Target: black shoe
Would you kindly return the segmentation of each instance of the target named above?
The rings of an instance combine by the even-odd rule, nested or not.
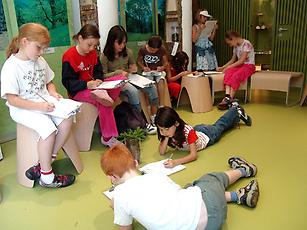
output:
[[[40,173],[41,168],[39,163],[35,165],[28,169],[25,173],[26,177],[31,180],[35,180],[35,181],[39,179],[41,175],[41,171]]]
[[[226,110],[230,108],[231,107],[231,103],[232,101],[230,97],[226,96],[227,97],[224,97],[222,101],[217,105],[217,108],[220,110]]]
[[[39,180],[39,184],[43,187],[52,188],[56,188],[65,187],[69,186],[73,184],[75,180],[75,176],[73,175],[55,175],[54,178],[53,182],[49,184],[45,184],[42,180]]]
[[[247,126],[251,126],[252,124],[252,118],[249,116],[247,114],[243,108],[244,107],[241,107],[238,103],[238,106],[235,106],[237,109],[239,116],[239,117]]]
[[[252,180],[249,184],[244,187],[239,189],[237,192],[238,196],[238,200],[237,203],[240,204],[245,205],[249,207],[254,208],[257,204],[259,196],[259,189],[257,180]]]
[[[245,177],[251,177],[256,175],[257,173],[257,169],[256,165],[253,164],[248,162],[244,159],[242,157],[234,156],[236,157],[231,157],[228,161],[229,166],[233,169],[237,169],[242,168],[244,169],[246,173]]]

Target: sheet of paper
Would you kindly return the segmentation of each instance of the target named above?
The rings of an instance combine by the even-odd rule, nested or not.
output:
[[[98,87],[95,88],[98,89],[114,89],[119,87],[123,85],[123,83],[124,85],[126,81],[122,80],[115,80],[113,81],[105,81],[101,83]]]
[[[107,191],[104,191],[103,193],[107,198],[111,200],[113,197],[114,195],[112,190],[111,193],[108,189]]]
[[[63,98],[59,100],[55,99],[50,99],[53,97],[49,97],[48,100],[48,101],[53,103],[55,106],[55,107],[54,111],[46,113],[47,114],[57,117],[63,118],[66,119],[73,115],[75,115],[80,110],[80,106],[83,104],[80,102],[69,99],[65,99]]]
[[[185,76],[190,77],[196,77],[194,78],[200,77],[205,75],[203,73],[193,74],[192,73]]]
[[[207,37],[211,37],[210,36],[214,27],[217,23],[217,20],[210,20],[205,22],[207,23],[205,24],[206,26],[203,32]]]
[[[223,74],[223,72],[213,71],[204,71],[203,73],[206,75],[210,75],[219,74]]]
[[[164,164],[163,163],[169,159],[165,159],[163,160],[147,164],[139,169],[141,171],[145,173],[158,173],[162,174],[167,175],[167,176],[182,170],[186,168],[186,166],[182,165],[178,165],[172,168],[165,168]]]
[[[149,80],[149,79],[138,74],[129,74],[128,76],[129,82],[141,88],[144,88],[149,86],[155,83],[154,82],[154,81]]]

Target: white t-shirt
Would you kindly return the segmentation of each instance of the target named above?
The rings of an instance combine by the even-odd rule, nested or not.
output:
[[[49,66],[43,57],[39,57],[36,61],[29,60],[25,61],[19,59],[14,56],[16,55],[11,55],[5,62],[1,71],[1,97],[6,99],[6,94],[13,94],[18,95],[24,99],[33,100],[40,100],[40,98],[37,94],[41,96],[49,96],[46,86],[54,77],[54,73]]]
[[[244,64],[255,64],[255,55],[253,46],[248,40],[244,39],[243,43],[239,46],[235,47],[234,46],[233,53],[235,53],[238,59],[240,59],[242,55],[243,52],[248,52],[248,56],[247,60],[245,60]]]
[[[185,124],[184,129],[185,140],[182,144],[183,148],[177,147],[176,148],[183,151],[189,151],[190,149],[190,144],[195,143],[197,151],[204,149],[207,145],[210,140],[210,138],[205,134],[201,132],[197,131],[195,131],[193,127],[191,125]]]
[[[147,229],[168,230],[176,229],[177,230],[188,230],[195,229],[199,221],[201,210],[202,197],[200,188],[196,186],[190,187],[187,189],[183,189],[166,176],[152,173],[134,177],[117,186],[114,191],[114,223],[118,225],[125,226],[131,225],[134,218]]]

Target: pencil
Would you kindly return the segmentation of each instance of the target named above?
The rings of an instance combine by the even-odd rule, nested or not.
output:
[[[167,157],[167,161],[171,160],[173,156],[173,152],[168,159]]]
[[[45,98],[36,92],[34,93],[46,102],[49,103]]]

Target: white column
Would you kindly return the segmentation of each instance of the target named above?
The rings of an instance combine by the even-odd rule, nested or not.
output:
[[[181,1],[182,7],[182,33],[183,51],[185,51],[188,55],[190,58],[190,60],[188,68],[189,69],[191,70],[192,66],[192,42],[191,38],[192,30],[192,1],[190,0],[183,0]]]
[[[119,23],[118,18],[119,17],[118,12],[118,1],[116,0],[97,0],[98,16],[99,29],[101,38],[100,41],[101,48],[103,51],[106,41],[109,30],[112,26],[116,25]]]

